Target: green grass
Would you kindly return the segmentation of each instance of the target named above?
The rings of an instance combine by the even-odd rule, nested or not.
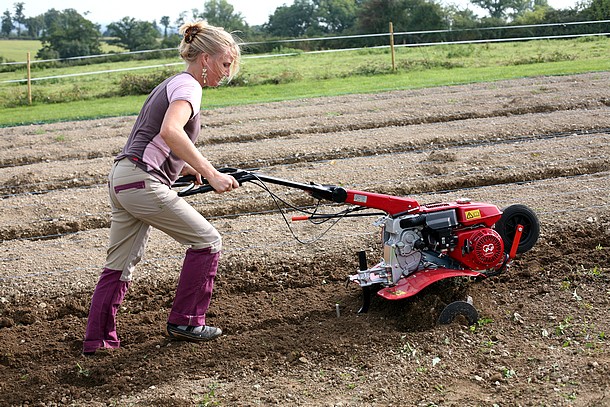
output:
[[[564,75],[585,72],[610,70],[610,63],[584,64],[564,63],[539,64],[535,66],[522,66],[517,70],[512,66],[473,69],[469,68],[457,68],[449,70],[435,69],[418,72],[402,72],[351,78],[338,78],[323,80],[304,80],[292,83],[273,85],[262,85],[250,87],[229,87],[204,90],[203,108],[211,108],[305,98],[361,93],[369,93],[405,89],[412,89],[492,81],[532,76],[553,75]],[[33,106],[0,109],[0,126],[61,121],[66,120],[76,120],[137,114],[146,97],[144,95],[48,104],[37,104]]]
[[[27,59],[27,52],[31,52],[31,59],[34,59],[37,52],[42,46],[41,42],[37,40],[0,40],[0,56],[4,58],[6,61],[15,62],[25,62]]]
[[[30,52],[32,61],[34,60],[37,52],[42,46],[41,41],[35,40],[18,40],[14,39],[8,40],[4,39],[0,41],[0,57],[3,57],[5,61],[16,62],[25,62],[27,59],[27,52]],[[105,41],[101,41],[103,53],[114,52],[120,52],[125,50],[116,46],[108,45]]]
[[[572,40],[549,40],[499,44],[449,45],[397,49],[396,58],[397,71],[392,72],[389,51],[372,49],[324,54],[301,54],[297,56],[254,59],[244,59],[242,71],[237,81],[241,85],[204,90],[203,107],[209,108],[301,98],[359,93],[366,93],[491,81],[529,76],[560,75],[610,70],[610,39],[601,37]],[[26,85],[0,84],[0,126],[43,122],[137,114],[145,96],[116,97],[118,85],[126,73],[108,73],[96,75],[33,82],[34,102],[32,106],[25,105]],[[165,60],[108,63],[77,67],[65,67],[33,72],[34,77],[179,62],[178,58]],[[0,73],[0,82],[24,74],[17,72]],[[172,68],[176,71],[182,69],[180,65]],[[130,73],[146,74],[145,70]]]

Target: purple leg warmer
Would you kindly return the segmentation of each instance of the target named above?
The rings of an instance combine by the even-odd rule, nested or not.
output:
[[[116,330],[116,316],[119,306],[123,300],[130,284],[129,282],[119,280],[123,271],[113,270],[105,268],[102,273],[97,284],[92,297],[85,337],[83,344],[83,353],[94,353],[97,349],[108,348],[118,348],[120,344]]]
[[[172,309],[169,316],[168,322],[174,324],[180,325],[201,326],[205,325],[205,314],[210,304],[220,253],[221,252],[211,253],[209,248],[202,249],[188,249],[185,258],[180,276]]]

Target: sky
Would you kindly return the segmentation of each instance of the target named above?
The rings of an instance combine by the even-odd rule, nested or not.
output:
[[[0,13],[9,10],[13,15],[15,3],[20,2],[24,3],[24,16],[30,17],[45,13],[49,9],[54,8],[59,11],[70,8],[74,9],[89,20],[102,25],[118,21],[127,16],[138,20],[149,21],[158,20],[163,16],[169,16],[172,24],[181,12],[186,11],[188,16],[193,8],[203,10],[204,0],[185,2],[177,1],[178,6],[172,5],[168,6],[171,2],[144,0],[108,0],[98,1],[68,0],[54,0],[50,2],[46,0],[2,0],[0,7]],[[273,14],[276,8],[285,5],[291,5],[294,0],[226,0],[234,7],[235,11],[241,13],[248,25],[260,25],[267,22],[269,15]],[[564,9],[576,6],[577,0],[548,0],[548,4],[557,9]],[[479,11],[466,0],[442,0],[442,4],[456,4],[464,9],[468,4],[470,9],[479,15]]]

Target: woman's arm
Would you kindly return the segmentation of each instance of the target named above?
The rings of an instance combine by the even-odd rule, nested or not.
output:
[[[202,155],[189,138],[184,129],[184,127],[190,118],[192,111],[190,103],[184,100],[177,100],[170,104],[161,126],[160,135],[171,150],[176,156],[183,160],[197,173],[206,178],[212,187],[218,192],[225,192],[238,187],[239,185],[235,179],[228,175],[218,172],[206,158]],[[189,167],[184,169],[190,171]]]

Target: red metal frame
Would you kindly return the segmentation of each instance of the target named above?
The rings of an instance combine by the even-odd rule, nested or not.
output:
[[[524,228],[521,224],[518,224],[516,228],[515,234],[509,255],[511,259],[515,257],[516,255],[521,238]]]
[[[468,270],[442,269],[428,269],[422,270],[400,279],[396,285],[384,288],[378,291],[377,294],[386,299],[391,300],[397,300],[407,298],[415,295],[431,284],[447,278],[460,277],[486,277],[485,274],[476,271]]]
[[[353,190],[346,190],[347,194],[345,201],[345,203],[382,210],[393,216],[400,213],[418,210],[420,207],[419,203],[415,200],[410,198],[400,197],[368,192]]]

